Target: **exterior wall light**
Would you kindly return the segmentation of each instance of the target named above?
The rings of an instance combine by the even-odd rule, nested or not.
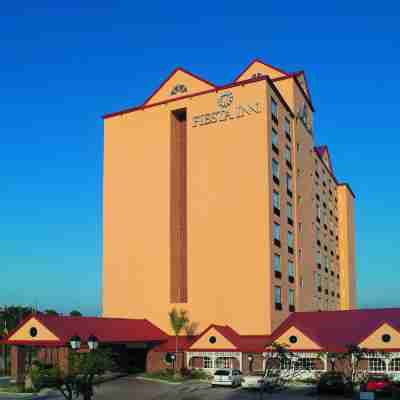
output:
[[[93,335],[92,335],[90,336],[89,336],[88,340],[87,344],[88,343],[89,350],[92,351],[97,349],[99,344],[97,337]]]
[[[81,345],[81,339],[78,335],[74,335],[70,340],[70,346],[72,350],[79,350]]]

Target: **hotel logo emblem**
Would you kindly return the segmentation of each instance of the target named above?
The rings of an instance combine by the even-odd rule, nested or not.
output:
[[[218,106],[225,109],[225,108],[229,107],[232,103],[234,98],[232,93],[228,91],[221,94],[217,100],[217,102]]]

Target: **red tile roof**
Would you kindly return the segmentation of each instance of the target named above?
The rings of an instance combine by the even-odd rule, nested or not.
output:
[[[99,342],[110,343],[148,342],[157,342],[168,339],[168,335],[146,319],[101,318],[97,317],[84,317],[52,316],[38,313],[30,316],[26,319],[12,332],[3,340],[11,344],[24,344],[13,341],[7,341],[14,333],[31,320],[31,318],[35,318],[39,321],[56,336],[61,340],[54,344],[63,345],[67,344],[72,336],[79,335],[82,341],[86,341],[90,335],[94,335],[98,338]]]
[[[198,335],[189,338],[182,336],[178,336],[178,347],[179,351],[183,350],[187,351],[204,335],[213,328],[234,345],[233,350],[244,352],[262,352],[269,340],[269,336],[265,335],[239,335],[234,329],[229,326],[224,326],[212,324]],[[168,341],[161,344],[157,347],[157,351],[168,351],[173,352],[176,348],[175,337],[171,336]],[[192,351],[220,351],[218,350],[226,351],[226,349],[209,349],[197,348],[194,346]]]
[[[400,332],[400,308],[392,308],[390,309],[372,309],[358,310],[336,311],[312,312],[297,312],[292,314],[276,329],[271,338],[271,342],[275,341],[291,327],[296,327],[317,344],[327,351],[344,351],[347,345],[352,344],[358,345],[384,323],[387,323]]]

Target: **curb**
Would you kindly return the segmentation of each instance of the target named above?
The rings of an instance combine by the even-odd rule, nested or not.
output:
[[[151,381],[161,383],[172,385],[180,385],[185,382],[172,382],[165,380],[155,378],[143,377],[138,376],[134,378],[136,379],[148,381]]]

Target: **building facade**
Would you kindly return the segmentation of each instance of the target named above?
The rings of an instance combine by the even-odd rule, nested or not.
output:
[[[232,83],[220,87],[178,67],[141,106],[106,115],[104,119],[104,222],[103,317],[146,318],[166,332],[171,333],[167,313],[174,307],[188,310],[191,320],[198,323],[200,332],[211,324],[234,327],[240,335],[270,335],[293,311],[346,310],[355,309],[354,196],[348,184],[338,182],[335,177],[327,146],[316,146],[313,125],[314,108],[304,72],[288,73],[255,59]]]

